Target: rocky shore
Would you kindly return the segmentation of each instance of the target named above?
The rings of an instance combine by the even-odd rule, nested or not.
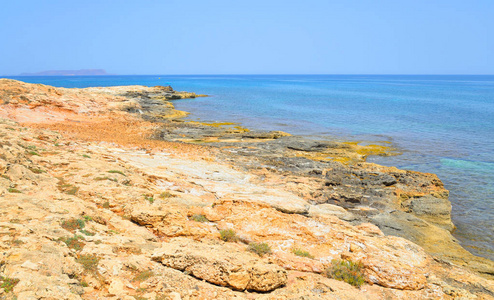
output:
[[[384,145],[307,140],[281,132],[256,132],[228,123],[203,124],[182,121],[186,113],[174,109],[172,100],[202,96],[174,90],[170,87],[149,87],[137,86],[67,89],[0,79],[0,229],[1,233],[0,298],[15,299],[494,299],[494,263],[465,251],[452,235],[451,208],[447,192],[437,176],[376,165],[364,161],[368,155],[393,155],[393,150]],[[332,269],[336,259],[358,265],[364,283],[359,288],[337,279]]]

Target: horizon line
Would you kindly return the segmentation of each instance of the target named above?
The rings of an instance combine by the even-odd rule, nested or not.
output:
[[[459,73],[453,74],[429,73],[430,74],[410,73],[364,73],[360,74],[356,73],[277,73],[232,73],[228,74],[218,73],[205,73],[195,74],[192,73],[188,74],[115,74],[93,75],[19,75],[21,74],[13,75],[0,75],[1,77],[5,76],[12,77],[99,77],[122,76],[301,76],[299,75],[306,76],[494,76],[494,73],[490,74]]]

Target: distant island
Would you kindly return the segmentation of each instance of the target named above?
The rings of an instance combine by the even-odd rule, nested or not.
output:
[[[51,70],[32,73],[23,73],[18,76],[99,76],[110,75],[105,70],[101,69],[83,69],[79,70]]]

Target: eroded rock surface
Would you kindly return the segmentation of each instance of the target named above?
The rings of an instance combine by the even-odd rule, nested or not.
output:
[[[244,249],[239,249],[228,245],[220,244],[209,244],[196,242],[186,239],[178,239],[165,244],[154,252],[152,259],[160,262],[164,265],[178,270],[187,272],[193,276],[207,281],[217,285],[228,286],[238,290],[249,290],[261,292],[268,292],[286,284],[287,280],[287,275],[284,269],[275,264],[267,264],[262,262],[252,254],[246,253]]]

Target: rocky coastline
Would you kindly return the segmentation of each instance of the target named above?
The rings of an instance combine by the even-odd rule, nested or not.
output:
[[[367,163],[368,155],[394,155],[388,146],[328,141],[314,141],[280,132],[253,131],[230,123],[207,124],[182,120],[188,113],[175,110],[172,100],[205,96],[175,91],[170,87],[131,86],[76,89],[66,89],[0,78],[0,170],[1,240],[0,297],[9,299],[187,299],[494,299],[494,262],[469,254],[452,235],[451,208],[447,191],[437,176]],[[325,275],[333,260],[360,262],[365,283],[359,288]],[[251,252],[252,245],[266,244],[270,251],[263,255]],[[234,232],[234,239],[225,238],[224,232]]]

